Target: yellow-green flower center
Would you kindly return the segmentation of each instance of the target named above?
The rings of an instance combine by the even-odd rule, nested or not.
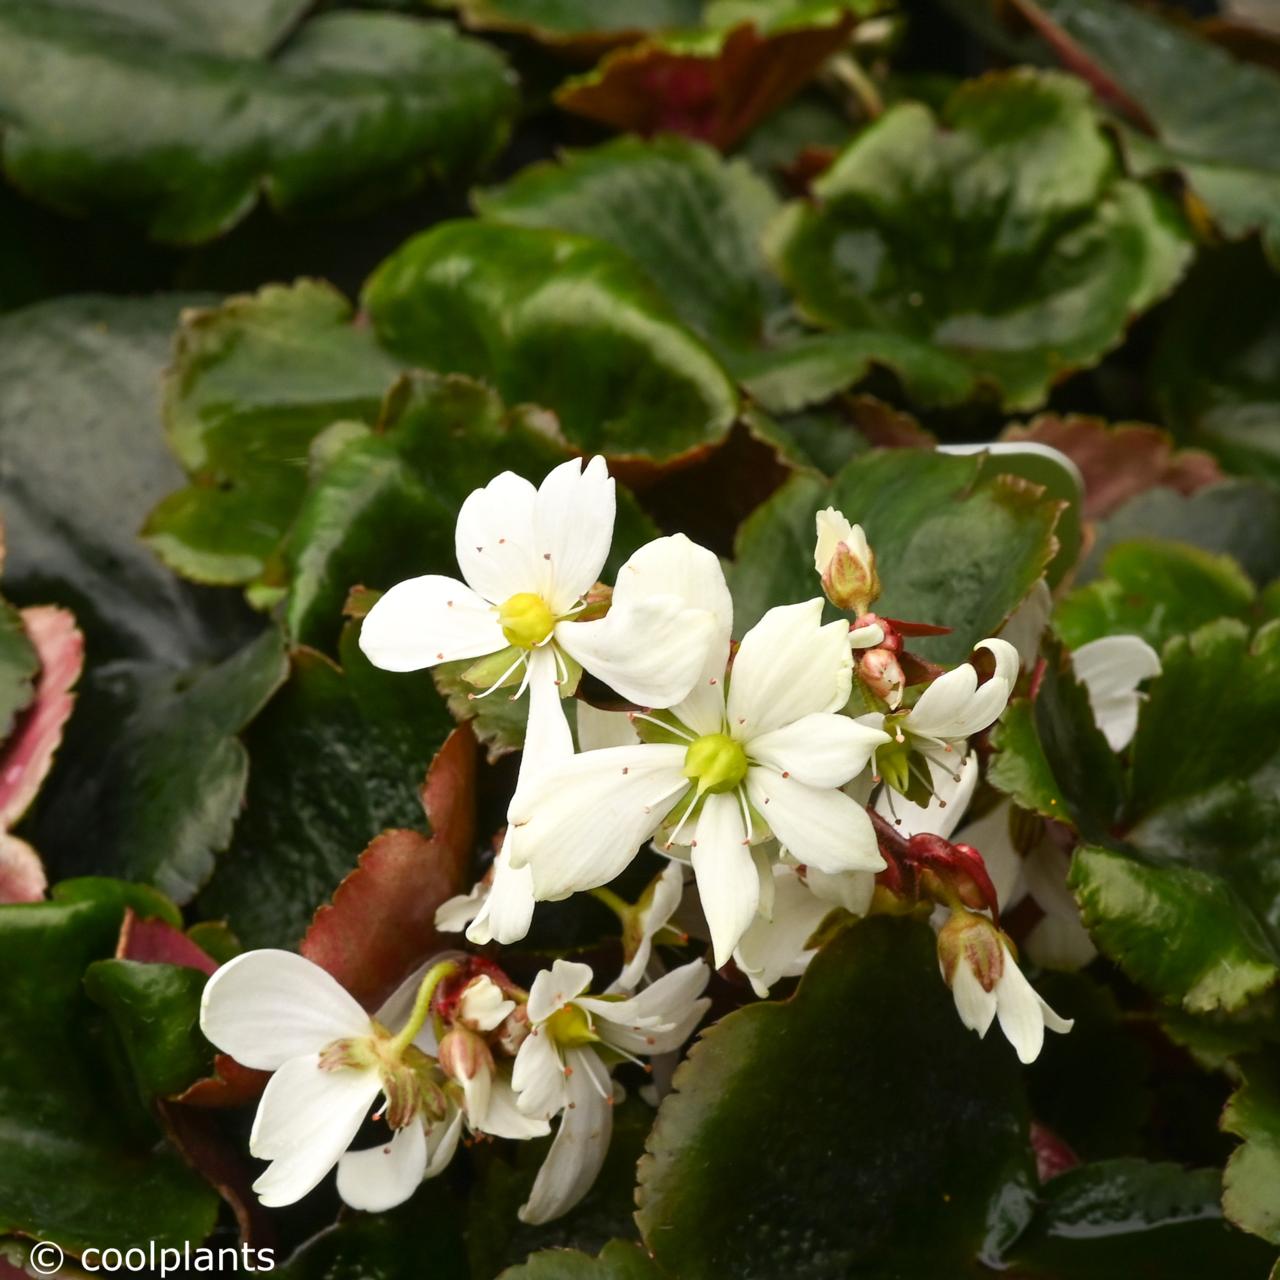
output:
[[[534,593],[524,593],[513,595],[499,607],[499,617],[504,636],[511,645],[529,650],[541,644],[551,633],[555,624],[555,617],[542,597]]]
[[[748,763],[744,748],[725,732],[700,736],[687,749],[683,770],[685,776],[696,783],[698,794],[728,792],[737,787],[747,775]]]
[[[554,1041],[564,1048],[580,1047],[596,1042],[598,1038],[592,1030],[587,1014],[574,1004],[567,1004],[551,1015],[545,1023],[546,1029]]]

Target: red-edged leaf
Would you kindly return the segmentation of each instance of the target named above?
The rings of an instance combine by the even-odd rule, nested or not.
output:
[[[70,611],[52,606],[36,606],[20,611],[25,630],[42,664],[31,704],[20,714],[14,729],[0,751],[0,829],[11,828],[28,808],[49,768],[74,704],[74,696],[70,692],[83,667],[84,640]]]
[[[191,1085],[181,1094],[176,1096],[173,1101],[201,1108],[233,1108],[257,1101],[272,1073],[243,1067],[227,1054],[217,1053],[214,1058],[213,1071],[210,1076]]]
[[[1084,516],[1093,520],[1103,518],[1134,496],[1156,487],[1169,488],[1187,496],[1224,478],[1216,459],[1198,449],[1176,449],[1170,436],[1158,427],[1140,423],[1109,424],[1096,417],[1044,414],[1025,425],[1016,424],[1005,429],[1002,439],[1032,441],[1058,448],[1078,465],[1085,481]]]
[[[174,964],[196,969],[210,976],[219,966],[208,954],[180,930],[160,919],[140,919],[131,907],[126,909],[116,950],[116,958],[148,963]]]
[[[804,87],[824,61],[847,42],[854,20],[849,15],[829,25],[799,26],[763,35],[751,21],[721,33],[708,33],[690,41],[654,38],[610,53],[594,71],[565,83],[554,96],[560,107],[624,130],[647,135],[674,131],[727,149]]]
[[[395,830],[380,834],[362,853],[356,867],[335,891],[332,902],[319,908],[301,945],[302,955],[323,967],[370,1010],[377,1007],[415,965],[445,945],[433,924],[437,906],[459,891],[475,840],[476,740],[468,724],[454,729],[432,762],[421,795],[433,834],[428,838],[415,831]]]

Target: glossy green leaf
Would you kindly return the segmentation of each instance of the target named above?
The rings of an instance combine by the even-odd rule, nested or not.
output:
[[[171,445],[192,480],[189,486],[167,496],[149,516],[145,535],[154,549],[177,571],[198,581],[230,584],[249,583],[266,572],[306,493],[308,448],[316,435],[336,421],[372,422],[398,367],[377,348],[370,331],[353,326],[349,302],[327,284],[303,280],[292,286],[275,286],[184,316],[173,363],[167,379],[164,412]]]
[[[1280,158],[1271,142],[1280,123],[1280,76],[1268,68],[1240,60],[1185,27],[1117,0],[1016,0],[1071,68],[1118,95],[1150,125],[1154,138],[1134,127],[1121,132],[1130,165],[1142,174],[1172,169],[1181,173],[1227,236],[1237,238],[1260,230],[1273,258],[1280,261]]]
[[[770,607],[813,597],[822,590],[813,566],[816,512],[831,504],[862,525],[875,551],[883,593],[874,608],[885,616],[951,626],[952,635],[912,642],[912,649],[935,661],[963,662],[979,639],[993,635],[1042,574],[1054,551],[1053,534],[1059,506],[1023,482],[1002,477],[999,459],[986,455],[956,457],[916,450],[893,450],[857,456],[829,483],[806,476],[794,477],[741,526],[730,581],[735,600],[735,630],[740,635]]]
[[[411,240],[378,268],[365,290],[364,303],[382,345],[405,362],[491,381],[508,404],[531,402],[553,410],[569,443],[585,451],[664,460],[721,440],[737,413],[737,392],[716,359],[675,317],[642,273],[620,252],[601,242],[541,229],[472,222],[449,222]]]
[[[240,602],[177,582],[136,537],[147,510],[182,482],[182,473],[165,445],[159,423],[158,385],[181,308],[204,299],[179,295],[145,299],[73,298],[35,305],[0,319],[0,508],[6,532],[5,594],[23,604],[54,603],[70,607],[86,636],[91,659],[100,662],[122,657],[159,660],[179,668],[225,656],[246,638]]]
[[[994,1036],[983,1042],[959,1025],[949,992],[938,976],[933,934],[920,924],[874,917],[841,933],[815,958],[792,1001],[754,1005],[724,1016],[695,1043],[661,1107],[639,1175],[637,1221],[660,1266],[686,1280],[736,1275],[819,1277],[977,1274],[976,1258],[1013,1238],[1031,1213],[1025,1123],[1014,1054]]]
[[[1261,475],[1280,483],[1280,279],[1252,244],[1205,255],[1173,299],[1157,345],[1151,372],[1168,424],[1183,439],[1212,451],[1228,469],[1244,475]]]
[[[1105,635],[1138,634],[1159,651],[1168,638],[1194,630],[1221,617],[1246,617],[1252,610],[1257,590],[1232,558],[1212,555],[1188,544],[1152,539],[1139,539],[1112,544],[1102,562],[1102,577],[1071,593],[1056,607],[1054,627],[1071,650]]]
[[[312,649],[294,650],[289,679],[244,734],[250,765],[244,810],[200,904],[204,915],[225,918],[246,947],[291,946],[301,938],[316,908],[327,901],[372,838],[387,827],[422,827],[423,815],[418,793],[428,765],[453,725],[426,673],[385,673],[372,667],[357,648],[355,627],[349,627],[341,643],[342,668]]]
[[[1128,501],[1098,527],[1094,548],[1081,572],[1082,581],[1096,576],[1107,551],[1116,543],[1142,537],[1164,538],[1188,543],[1213,554],[1231,556],[1260,587],[1280,577],[1280,488],[1261,481],[1234,479],[1203,488],[1188,497],[1164,488],[1152,489]]]
[[[244,797],[250,759],[235,735],[245,728],[284,679],[287,670],[281,634],[273,627],[221,664],[179,672],[157,664],[115,663],[92,671],[82,686],[81,732],[69,746],[43,792],[35,836],[44,855],[61,873],[99,871],[154,884],[178,902],[188,902],[209,879],[217,854],[227,846]]]
[[[451,24],[386,13],[329,12],[308,20],[270,61],[236,52],[191,47],[191,34],[167,39],[145,4],[41,3],[36,0],[5,0],[0,6],[0,121],[5,133],[4,170],[13,184],[62,211],[111,213],[129,220],[159,240],[190,244],[214,237],[244,218],[263,192],[281,212],[357,212],[420,186],[424,178],[469,171],[492,155],[503,138],[514,104],[513,85],[503,59],[488,46],[461,36]]]
[[[1220,1181],[1217,1169],[1185,1170],[1177,1166],[1127,1159],[1086,1164],[1057,1176],[1044,1187],[1042,1202],[1031,1228],[1006,1259],[1013,1273],[1028,1280],[1134,1280],[1138,1277],[1166,1280],[1200,1280],[1206,1276],[1261,1276],[1269,1260],[1266,1249],[1223,1222],[1218,1201]]]
[[[916,400],[958,401],[988,385],[1008,409],[1030,408],[1044,402],[1051,385],[1075,369],[1091,366],[1120,341],[1128,321],[1172,289],[1190,256],[1186,233],[1161,197],[1120,177],[1083,85],[1063,76],[1016,70],[970,82],[957,90],[938,119],[918,103],[894,107],[855,138],[813,186],[814,201],[790,205],[770,233],[772,256],[811,318],[830,329],[847,330],[871,357],[894,368]]]
[[[198,1245],[212,1230],[217,1216],[217,1196],[171,1149],[159,1144],[155,1123],[130,1085],[122,1083],[119,1046],[81,986],[86,965],[113,954],[129,886],[80,881],[56,901],[0,907],[0,963],[7,978],[0,1014],[0,1223],[38,1238],[52,1238],[68,1250],[103,1247]],[[134,895],[138,909],[146,909],[149,890]]]
[[[1243,1065],[1245,1081],[1232,1096],[1223,1114],[1221,1127],[1244,1140],[1243,1144],[1232,1154],[1223,1175],[1223,1208],[1228,1218],[1241,1228],[1264,1238],[1274,1245],[1280,1244],[1280,1078],[1275,1059],[1249,1058]]]
[[[647,32],[696,25],[701,13],[702,0],[442,0],[448,7],[457,9],[470,27],[482,30],[512,31],[550,44],[567,43],[582,37],[616,39]]]
[[[145,1100],[179,1092],[210,1071],[214,1051],[199,1030],[200,999],[207,977],[199,970],[174,964],[146,963],[123,959],[107,959],[94,962],[85,973],[85,989],[90,998],[108,1012],[119,1034],[135,1078]]]
[[[660,1280],[667,1275],[640,1246],[630,1241],[618,1240],[606,1244],[597,1257],[575,1250],[544,1250],[531,1255],[525,1263],[508,1269],[501,1274],[501,1280]]]
[[[40,660],[28,637],[19,611],[0,598],[0,742],[8,735],[17,714],[29,704],[34,694],[34,680],[40,669]]]
[[[1054,820],[1069,821],[1069,812],[1037,733],[1034,704],[1029,699],[1020,698],[1010,703],[992,731],[992,744],[997,750],[988,767],[986,780],[1022,808]]]

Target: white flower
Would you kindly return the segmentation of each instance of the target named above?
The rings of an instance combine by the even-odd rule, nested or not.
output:
[[[1082,645],[1070,655],[1077,677],[1085,686],[1096,722],[1113,751],[1120,751],[1131,741],[1136,730],[1140,705],[1144,695],[1138,693],[1138,685],[1144,680],[1161,674],[1160,657],[1148,643],[1135,635],[1106,636]]]
[[[840,609],[859,615],[866,613],[880,591],[874,555],[861,525],[851,524],[843,514],[832,506],[816,514],[815,568],[819,575],[827,598]]]
[[[916,803],[894,794],[890,788],[882,787],[875,801],[875,810],[893,823],[904,839],[920,834],[933,834],[948,840],[964,816],[975,792],[980,773],[977,754],[970,751],[956,771],[931,760],[927,762],[932,781],[932,791],[927,803]]]
[[[1024,1064],[1035,1061],[1043,1046],[1045,1028],[1062,1033],[1070,1031],[1074,1021],[1061,1018],[1040,998],[1022,973],[1003,934],[986,917],[967,912],[955,912],[938,936],[939,956],[944,978],[950,984],[958,1013],[964,1025],[984,1038],[993,1020],[998,1019],[1002,1031]]]
[[[526,1007],[531,1030],[518,1051],[513,1076],[517,1107],[527,1116],[545,1119],[561,1115],[555,1138],[519,1217],[531,1224],[543,1223],[567,1211],[588,1191],[605,1159],[611,1134],[613,1089],[608,1061],[672,1052],[684,1042],[711,1002],[701,996],[710,974],[700,959],[671,972],[635,996],[627,998],[585,996],[594,974],[588,965],[557,959],[550,969],[536,975]]]
[[[936,678],[908,711],[887,715],[877,712],[859,717],[859,724],[884,729],[893,741],[888,748],[876,749],[874,766],[888,784],[904,794],[912,789],[912,775],[927,793],[933,780],[912,757],[918,755],[930,764],[953,774],[968,748],[968,738],[988,727],[1004,712],[1019,670],[1018,654],[1012,645],[996,637],[980,641],[976,648],[989,650],[995,660],[994,674],[980,685],[976,668],[967,662]]]
[[[770,610],[742,641],[725,691],[731,608],[718,564],[709,552],[697,551],[667,565],[667,581],[697,581],[696,598],[706,601],[721,593],[719,634],[702,681],[663,718],[635,718],[662,740],[587,752],[550,769],[510,812],[520,836],[512,862],[528,861],[537,897],[553,899],[608,883],[628,865],[640,845],[667,823],[662,847],[688,846],[718,965],[724,965],[756,914],[768,861],[753,855],[753,846],[775,836],[791,859],[826,871],[879,870],[884,866],[871,823],[862,807],[838,789],[863,770],[885,734],[837,713],[850,693],[852,661],[846,622],[821,625],[822,600]]]
[[[250,1153],[271,1163],[253,1186],[263,1204],[273,1207],[294,1203],[312,1190],[336,1164],[339,1194],[352,1207],[370,1210],[388,1209],[408,1198],[423,1179],[439,1173],[451,1159],[463,1127],[463,1110],[431,1056],[435,1043],[419,1011],[419,974],[415,974],[372,1018],[324,969],[293,953],[274,949],[247,952],[218,969],[203,990],[200,1025],[208,1040],[246,1066],[274,1072],[262,1096],[250,1136]],[[509,1084],[495,1078],[487,1131],[512,1136],[535,1136],[540,1131],[516,1110]],[[354,1153],[347,1150],[381,1094],[392,1137],[385,1145]]]
[[[456,555],[465,582],[434,574],[406,580],[389,589],[364,619],[359,642],[372,663],[387,670],[407,671],[504,652],[510,661],[488,691],[501,686],[523,669],[520,689],[531,693],[524,759],[570,753],[573,745],[559,695],[572,659],[628,699],[647,706],[665,707],[685,696],[697,677],[711,630],[710,618],[660,588],[650,594],[615,592],[609,615],[589,622],[574,621],[603,568],[612,541],[616,495],[603,458],[595,457],[583,469],[577,459],[554,468],[536,490],[527,480],[507,471],[467,497],[460,509],[455,532]]]
[[[667,930],[665,941],[676,943],[685,941],[684,935],[675,930],[669,930],[669,923],[679,907],[683,896],[685,867],[680,861],[671,861],[647,887],[634,906],[611,900],[614,896],[602,889],[595,892],[620,915],[623,925],[624,968],[607,990],[607,994],[633,991],[641,982],[649,969],[655,940]]]

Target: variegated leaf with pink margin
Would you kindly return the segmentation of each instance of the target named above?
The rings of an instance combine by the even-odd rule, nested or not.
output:
[[[70,611],[52,606],[36,606],[21,610],[25,630],[42,663],[33,700],[19,718],[12,733],[0,749],[0,903],[36,901],[43,897],[47,882],[40,859],[30,845],[8,833],[29,807],[50,767],[75,701],[71,691],[83,667],[84,640]]]

